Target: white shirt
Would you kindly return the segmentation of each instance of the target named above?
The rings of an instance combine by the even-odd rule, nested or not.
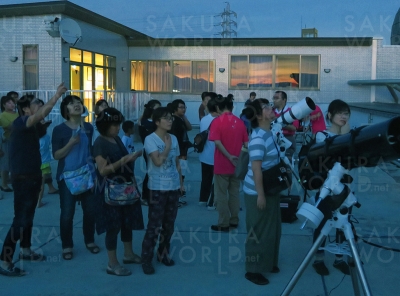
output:
[[[207,140],[204,147],[203,151],[199,154],[199,158],[200,162],[210,165],[214,165],[214,163],[215,143],[213,141],[209,141]],[[201,119],[200,124],[200,132],[202,132],[208,129],[211,123],[216,117],[212,117],[211,114],[207,115]]]
[[[125,135],[124,134],[121,138],[121,140],[128,152],[129,153],[135,152],[135,147],[134,149],[133,141],[132,137],[129,137]]]

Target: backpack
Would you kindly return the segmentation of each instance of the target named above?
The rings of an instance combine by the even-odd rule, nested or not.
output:
[[[299,161],[298,164],[299,180],[302,187],[306,190],[314,190],[318,189],[322,186],[324,182],[327,177],[327,172],[320,172],[313,170],[311,164],[308,159],[307,156],[310,149],[316,142],[316,136],[312,140],[311,136],[310,139],[304,141],[308,143],[303,144],[298,154]],[[327,138],[329,134],[323,131],[321,131]]]
[[[194,138],[193,144],[194,152],[201,153],[204,149],[205,144],[208,139],[209,129],[207,129],[202,132],[198,133]]]

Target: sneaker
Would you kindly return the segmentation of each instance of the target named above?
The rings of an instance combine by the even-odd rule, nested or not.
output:
[[[315,261],[312,266],[319,275],[324,276],[329,275],[329,271],[327,267],[325,266],[324,261],[320,260],[316,261]]]
[[[348,264],[343,260],[337,260],[337,258],[332,266],[339,270],[344,274],[346,275],[350,275],[350,269]]]
[[[150,263],[142,263],[142,267],[144,274],[150,275],[155,273],[155,270],[152,264]]]
[[[213,211],[217,209],[216,208],[215,206],[207,206],[207,210],[209,211]]]

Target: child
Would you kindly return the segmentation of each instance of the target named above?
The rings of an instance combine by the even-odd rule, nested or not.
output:
[[[133,144],[133,140],[131,136],[132,135],[134,134],[134,124],[132,121],[128,120],[123,122],[122,127],[124,134],[121,139],[129,154],[130,153],[136,152]]]
[[[40,138],[39,142],[40,144],[40,151],[42,162],[41,168],[42,172],[42,184],[37,205],[37,209],[45,205],[42,201],[43,196],[44,192],[44,184],[47,184],[49,188],[48,194],[57,194],[59,191],[54,186],[52,182],[52,175],[50,163],[51,161],[51,156],[49,146],[50,148],[50,137],[47,133],[48,126],[53,122],[48,121],[46,122],[42,122],[38,123],[37,130],[38,134]]]

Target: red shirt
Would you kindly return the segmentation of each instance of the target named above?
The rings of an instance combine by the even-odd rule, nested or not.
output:
[[[319,106],[316,105],[316,109],[310,113],[310,117],[319,113],[321,115],[317,118],[313,119],[310,118],[311,124],[312,133],[315,134],[318,132],[320,132],[326,130],[326,126],[323,114]]]
[[[282,111],[284,113],[288,112],[291,108],[286,106],[284,109],[279,111],[276,109],[274,109],[274,112],[277,118],[279,118],[281,115]],[[296,131],[290,131],[286,129],[282,129],[284,137],[285,136],[294,136]],[[296,130],[299,128],[300,124],[298,120],[296,120],[291,123],[291,124],[295,126]]]
[[[208,139],[211,141],[219,140],[228,152],[230,154],[238,157],[242,148],[243,144],[248,142],[248,136],[246,127],[241,119],[229,112],[225,112],[218,117],[214,119],[211,125]],[[224,156],[220,150],[216,146],[214,157],[214,174],[234,174],[235,166],[231,163],[229,159]]]

